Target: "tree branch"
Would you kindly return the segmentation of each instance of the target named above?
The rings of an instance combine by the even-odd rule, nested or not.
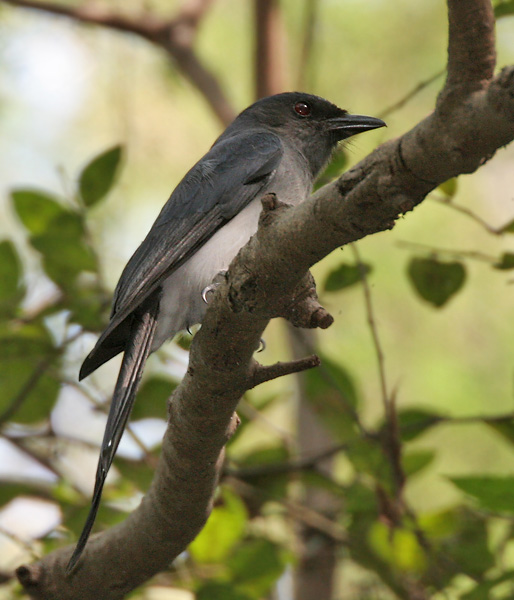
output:
[[[162,47],[184,75],[201,93],[221,123],[226,126],[233,120],[236,114],[216,77],[201,61],[194,50],[194,43],[199,25],[212,0],[190,0],[176,17],[170,20],[162,20],[150,14],[142,14],[136,18],[105,10],[96,5],[87,4],[83,7],[75,8],[51,2],[38,2],[34,0],[1,0],[7,4],[22,8],[33,9],[69,18],[77,22],[99,26],[125,33],[132,33]]]
[[[514,68],[508,68],[491,80],[490,60],[477,60],[477,56],[491,56],[489,48],[494,26],[488,0],[448,0],[452,20],[448,78],[434,113],[402,137],[384,144],[350,171],[294,209],[280,206],[266,212],[257,233],[232,262],[226,281],[220,285],[192,345],[188,371],[170,402],[170,418],[155,479],[140,507],[121,524],[91,539],[77,570],[66,579],[63,572],[72,548],[63,548],[33,565],[18,568],[18,577],[32,598],[68,600],[117,600],[157,572],[166,568],[198,533],[208,517],[223,460],[223,447],[239,422],[233,412],[241,395],[253,384],[255,370],[253,353],[270,318],[281,315],[311,266],[334,249],[373,233],[393,228],[396,218],[418,205],[429,191],[450,177],[474,171],[499,149],[514,139]],[[461,30],[480,31],[488,52],[473,50],[482,40]],[[460,25],[456,17],[463,9],[467,20]],[[464,69],[466,86],[458,76],[457,70]],[[466,10],[462,7],[474,6],[476,10]]]

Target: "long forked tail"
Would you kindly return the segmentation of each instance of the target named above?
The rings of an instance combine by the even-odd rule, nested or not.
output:
[[[158,290],[144,302],[134,315],[130,335],[127,342],[118,379],[115,387],[100,452],[91,507],[79,540],[65,571],[69,574],[76,565],[85,547],[95,520],[100,503],[103,488],[106,477],[112,463],[131,411],[146,361],[150,353],[156,328],[161,294]]]

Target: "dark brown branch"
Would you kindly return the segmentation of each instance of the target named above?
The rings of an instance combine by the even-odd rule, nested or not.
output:
[[[314,355],[307,357],[288,362],[278,362],[272,365],[265,366],[255,363],[252,379],[249,383],[250,389],[265,382],[287,375],[300,372],[319,366],[321,362],[318,356]]]
[[[280,17],[280,8],[278,0],[254,0],[255,26],[255,54],[254,58],[255,70],[255,95],[257,99],[284,91],[284,80],[283,76],[284,70],[282,64],[283,40]]]
[[[445,99],[449,93],[454,96],[461,97],[470,93],[487,87],[493,75],[496,62],[496,57],[494,27],[494,13],[491,1],[477,0],[450,0],[448,4],[449,32],[448,57],[448,72],[444,95]]]
[[[159,19],[149,14],[144,14],[134,18],[86,4],[84,7],[75,8],[51,2],[38,2],[34,0],[3,0],[3,2],[13,6],[38,10],[72,19],[78,22],[99,26],[121,32],[135,34],[163,48],[178,67],[182,73],[202,94],[222,124],[226,125],[232,121],[236,114],[213,73],[201,62],[194,50],[194,43],[198,26],[212,0],[196,0],[185,4],[182,11],[174,19],[168,20]]]

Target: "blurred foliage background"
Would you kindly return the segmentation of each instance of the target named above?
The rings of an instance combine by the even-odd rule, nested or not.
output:
[[[171,568],[130,597],[148,600],[226,600],[330,598],[341,600],[406,598],[446,600],[514,597],[514,546],[513,389],[514,147],[505,148],[475,174],[446,183],[393,229],[333,253],[313,269],[323,302],[336,318],[335,326],[314,336],[293,334],[282,322],[271,323],[259,361],[272,362],[314,349],[324,358],[322,367],[303,376],[270,382],[247,394],[239,409],[244,423],[229,446],[226,473],[211,520],[189,550]],[[107,318],[112,291],[126,261],[143,238],[172,189],[223,129],[209,102],[162,47],[134,35],[0,2],[1,60],[0,67],[0,212],[0,599],[20,594],[11,569],[76,539],[86,516],[105,415],[119,364],[116,360],[78,385],[77,370]],[[201,17],[193,49],[237,112],[253,101],[260,89],[300,89],[319,94],[354,112],[385,117],[389,128],[356,137],[335,159],[330,174],[351,166],[384,140],[402,134],[430,112],[443,81],[446,52],[446,15],[444,2],[396,0],[283,0],[279,2],[216,0]],[[153,355],[97,521],[98,530],[114,524],[137,504],[150,482],[164,428],[165,402],[187,366],[188,335]],[[168,0],[81,3],[81,9],[114,11],[138,22],[143,11],[157,19],[172,19],[185,5]],[[514,63],[512,2],[497,4],[498,65]],[[272,78],[258,55],[271,30]],[[272,20],[259,30],[258,11],[272,9]],[[80,6],[70,1],[61,5],[72,11]],[[259,75],[265,79],[264,88],[255,88]]]

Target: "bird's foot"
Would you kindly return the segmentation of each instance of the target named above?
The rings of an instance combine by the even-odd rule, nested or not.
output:
[[[216,275],[212,283],[204,288],[202,291],[202,297],[203,301],[207,304],[209,303],[209,295],[215,292],[215,291],[219,286],[225,278],[228,270],[222,270]]]

